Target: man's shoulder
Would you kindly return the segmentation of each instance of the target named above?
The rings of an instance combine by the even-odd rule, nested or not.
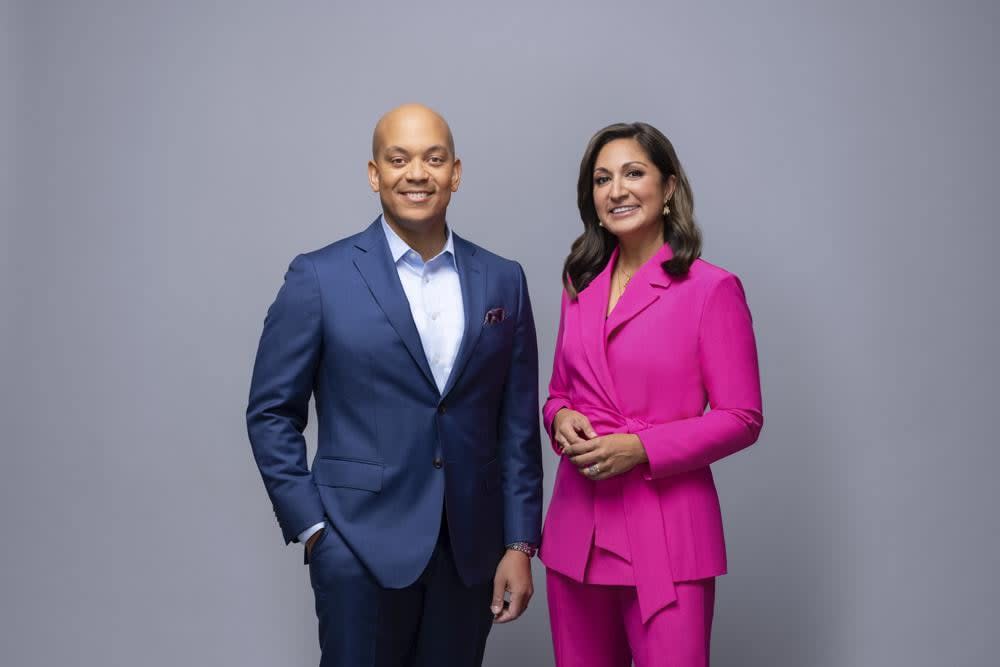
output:
[[[365,229],[346,237],[342,238],[322,247],[302,253],[302,256],[314,263],[322,263],[353,260],[354,250],[357,246],[364,248],[371,244],[371,226],[370,226]]]
[[[506,258],[464,238],[455,233],[454,237],[456,246],[461,246],[460,252],[463,250],[468,254],[472,255],[479,261],[493,268],[499,269],[517,276],[522,270],[521,266],[517,261]]]

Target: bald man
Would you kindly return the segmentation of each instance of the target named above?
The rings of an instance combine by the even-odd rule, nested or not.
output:
[[[524,611],[532,595],[530,559],[540,538],[542,478],[538,417],[536,336],[522,267],[458,237],[446,222],[447,206],[460,185],[462,168],[448,124],[438,114],[420,105],[405,105],[386,114],[375,127],[368,183],[379,196],[383,212],[365,231],[294,259],[265,320],[254,369],[246,420],[253,452],[286,542],[303,542],[315,596],[323,667],[480,666],[491,624],[514,620]],[[303,435],[311,396],[316,400],[318,447],[310,469]]]

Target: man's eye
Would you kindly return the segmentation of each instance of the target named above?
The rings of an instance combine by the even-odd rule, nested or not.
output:
[[[390,164],[397,167],[403,166],[405,164],[405,160],[403,158],[397,157],[398,158],[393,158],[390,160]]]
[[[428,161],[433,165],[438,165],[443,164],[444,161],[442,157],[436,156],[431,156]]]

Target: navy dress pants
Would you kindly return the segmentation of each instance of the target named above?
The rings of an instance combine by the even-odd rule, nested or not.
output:
[[[492,597],[492,580],[469,588],[459,578],[452,555],[446,525],[442,526],[437,544],[426,568],[415,583],[403,589],[383,589],[355,555],[328,521],[323,533],[313,547],[309,561],[310,575],[315,598],[322,655],[320,667],[480,667],[493,618],[489,608]]]

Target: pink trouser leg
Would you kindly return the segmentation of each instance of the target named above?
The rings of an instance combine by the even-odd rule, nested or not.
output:
[[[642,623],[637,599],[633,588],[624,605],[624,617],[626,630],[636,667],[709,667],[710,636],[714,609],[715,578],[695,581],[675,583],[677,601],[656,613],[646,624]]]
[[[630,589],[625,587],[582,584],[551,570],[547,570],[546,581],[551,630],[557,667],[630,667],[631,657],[623,614],[623,597]]]

